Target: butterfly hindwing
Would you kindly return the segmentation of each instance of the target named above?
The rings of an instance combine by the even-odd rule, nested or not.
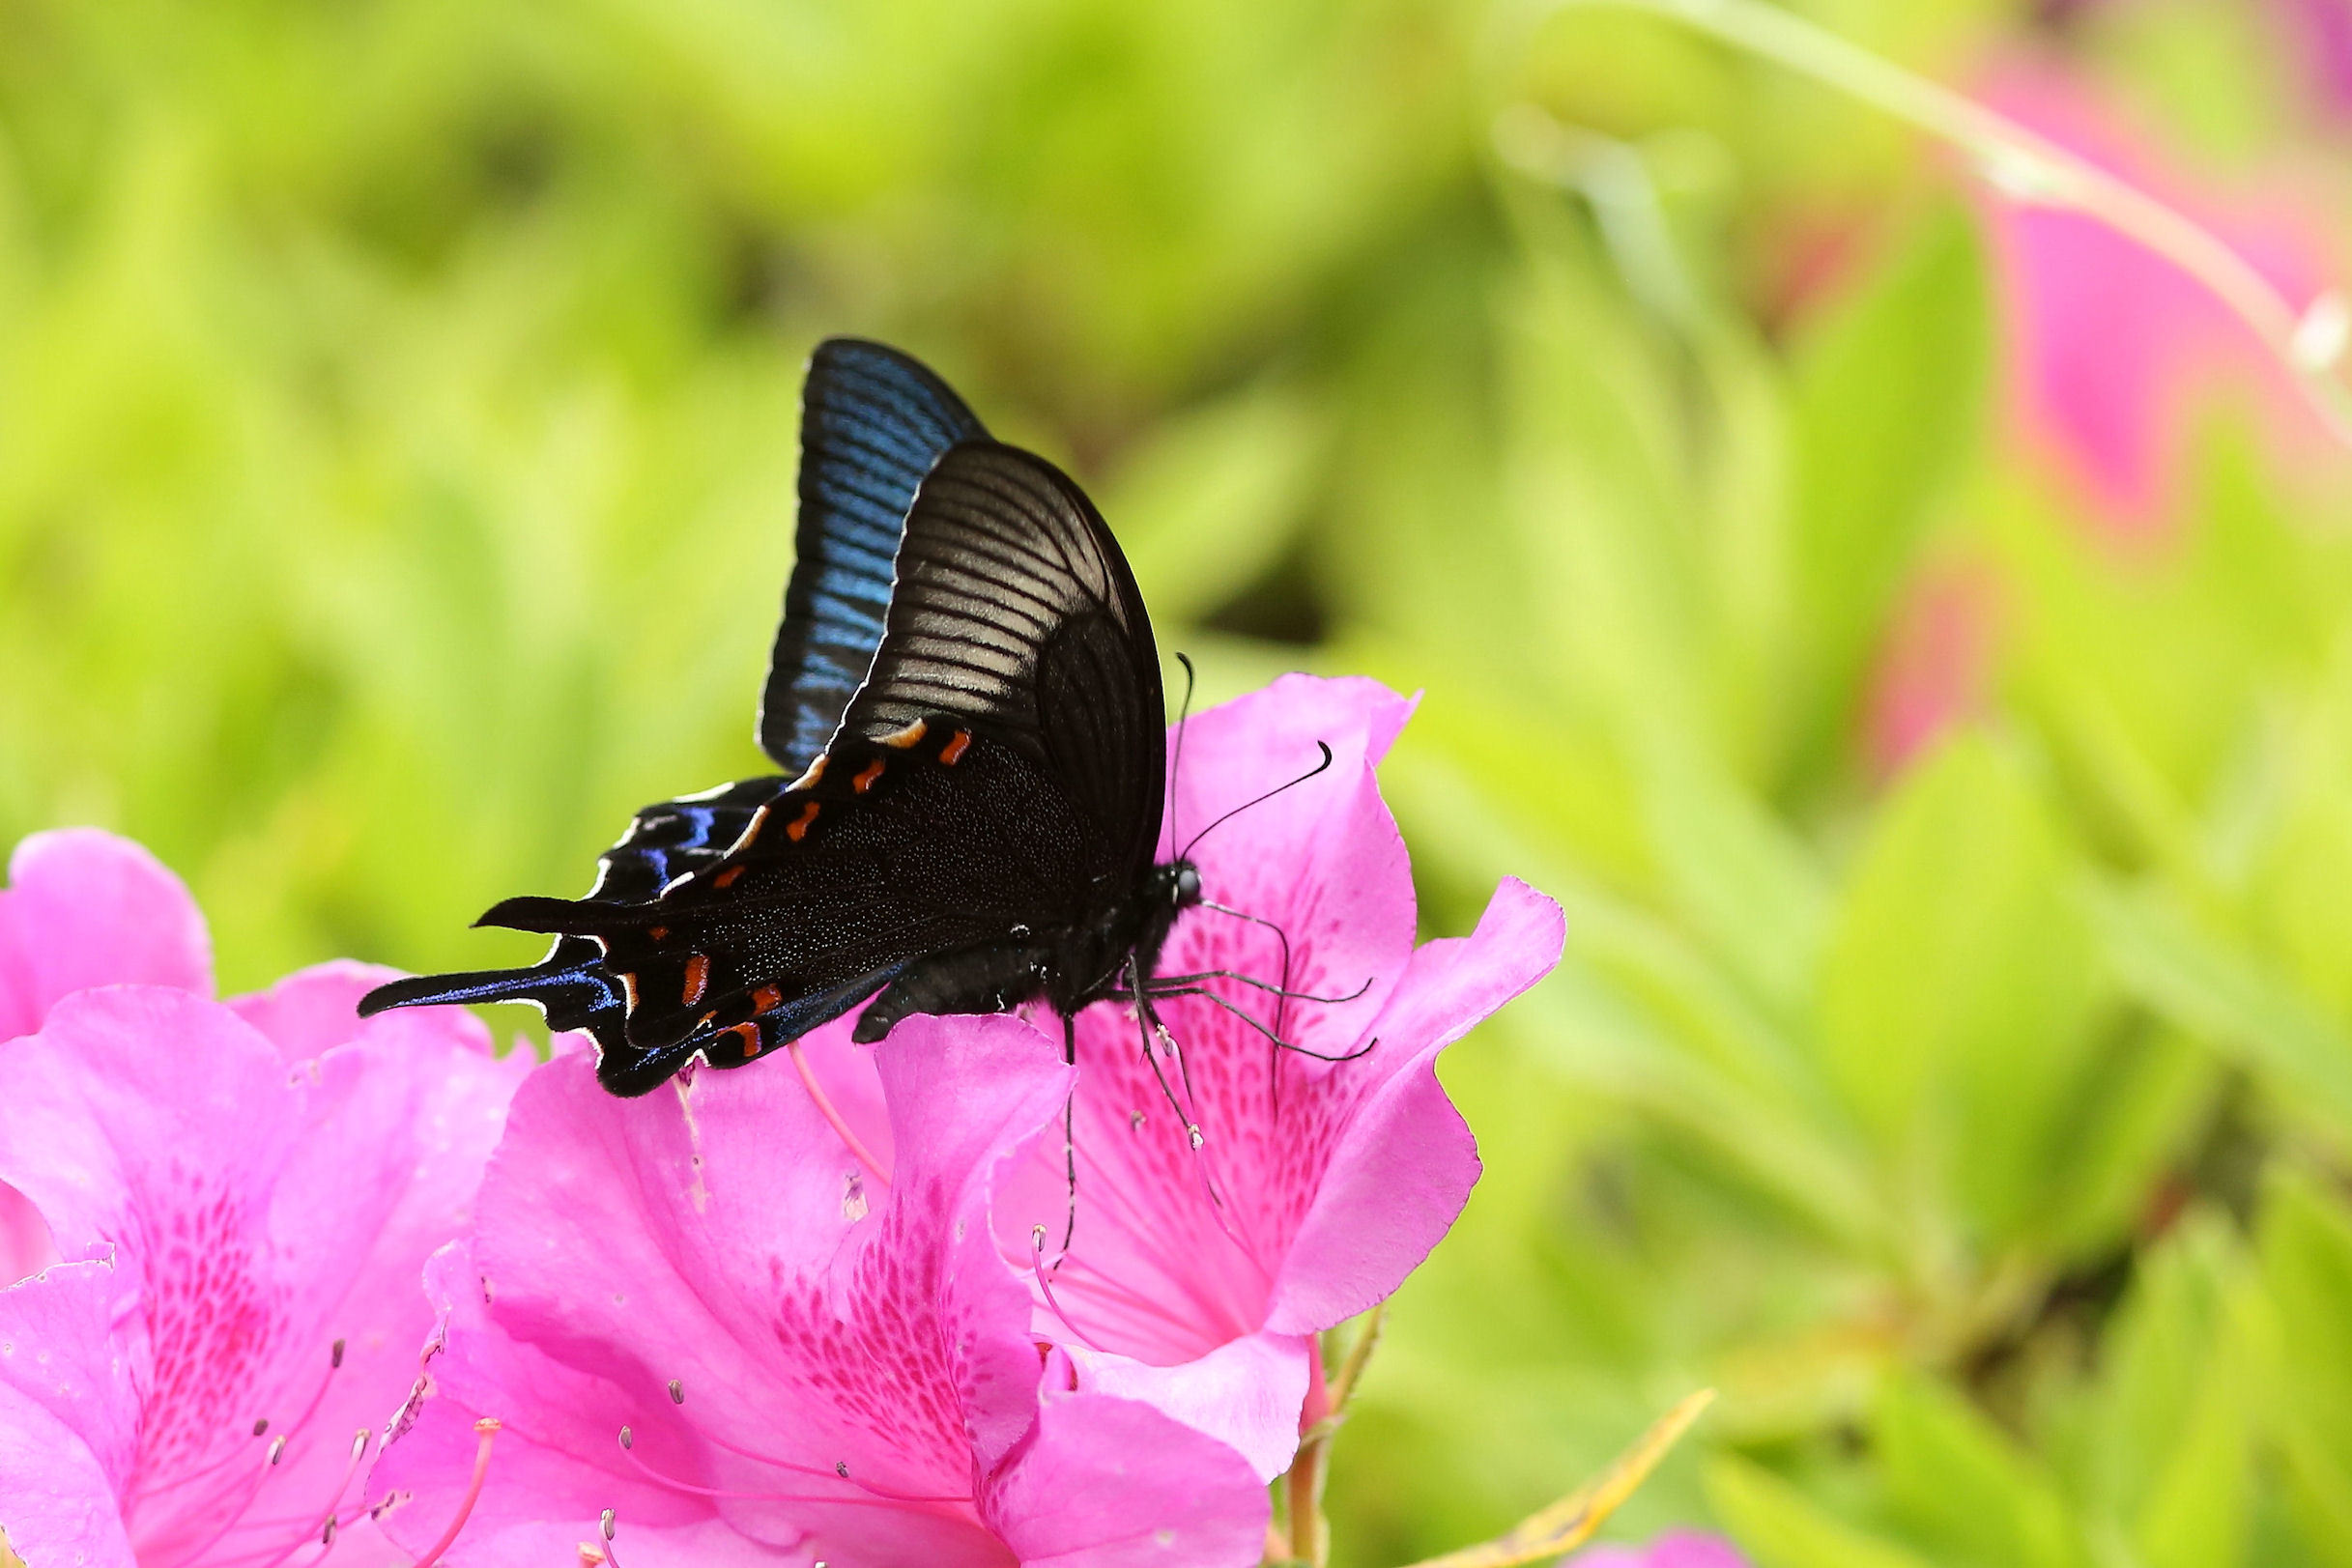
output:
[[[959,442],[987,436],[985,429],[961,399],[925,366],[900,352],[864,340],[838,338],[821,343],[812,356],[803,391],[796,556],[759,716],[759,744],[780,766],[796,775],[821,753],[866,674],[882,635],[903,523],[922,481],[942,453]]]
[[[559,934],[559,957],[572,941],[592,943],[600,956],[590,968],[619,1005],[598,1021],[608,1081],[648,1057],[680,1061],[702,1050],[718,1066],[733,1065],[856,1006],[917,958],[999,938],[1025,920],[1082,907],[1099,856],[1098,837],[1077,805],[1044,774],[1028,752],[937,710],[923,719],[920,735],[898,746],[841,736],[812,779],[775,789],[724,855],[651,900],[512,898],[491,910],[484,923]]]
[[[407,978],[379,988],[366,999],[369,1013],[391,1006],[527,1002],[539,1007],[555,1030],[587,1029],[602,1040],[620,1041],[627,1010],[625,993],[598,942],[584,934],[562,935],[539,964],[525,968]],[[620,841],[600,857],[597,878],[584,903],[609,907],[649,902],[661,889],[698,867],[713,864],[734,843],[760,805],[771,799],[784,781],[771,777],[745,781],[697,795],[654,803],[638,812]]]

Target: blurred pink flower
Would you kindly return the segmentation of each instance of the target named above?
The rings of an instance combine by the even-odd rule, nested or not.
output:
[[[1411,703],[1369,681],[1292,677],[1193,719],[1184,735],[1162,856],[1225,812],[1315,763],[1318,740],[1333,748],[1334,766],[1219,825],[1195,849],[1208,899],[1254,919],[1200,908],[1185,914],[1162,956],[1162,975],[1224,971],[1276,982],[1287,967],[1291,989],[1349,1000],[1283,1004],[1238,981],[1209,981],[1220,1002],[1193,996],[1160,1005],[1168,1031],[1156,1065],[1133,1010],[1100,1005],[1078,1018],[1075,1144],[1079,1166],[1074,1246],[1059,1256],[1070,1207],[1061,1138],[1041,1141],[996,1199],[997,1237],[1038,1290],[1032,1332],[1067,1351],[1084,1387],[1143,1399],[1241,1449],[1264,1478],[1288,1468],[1314,1385],[1313,1336],[1389,1297],[1451,1226],[1480,1171],[1475,1140],[1435,1076],[1438,1053],[1554,966],[1564,940],[1559,906],[1517,881],[1503,883],[1473,936],[1415,947],[1415,896],[1405,848],[1372,771],[1411,713]],[[1315,1057],[1279,1049],[1227,1006],[1248,1012]]]
[[[169,879],[131,873],[150,864],[115,841],[75,835],[38,842],[17,856],[13,960],[42,956],[12,976],[17,1003],[46,1011],[37,1032],[0,1046],[0,1174],[36,1207],[64,1260],[0,1293],[0,1485],[10,1541],[27,1563],[76,1562],[96,1568],[249,1568],[287,1560],[335,1520],[342,1558],[363,1568],[398,1560],[368,1523],[359,1475],[371,1433],[401,1407],[433,1318],[418,1276],[426,1257],[460,1228],[524,1061],[494,1061],[481,1025],[463,1012],[359,1022],[354,1004],[386,974],[358,964],[328,964],[224,1006],[203,999],[203,933]],[[66,963],[73,955],[113,955],[123,967],[182,982],[57,993],[104,976],[105,962]],[[70,863],[93,869],[99,904],[75,906],[50,873]],[[23,921],[45,903],[58,918]]]
[[[2280,22],[2281,41],[2303,72],[2322,116],[2340,122],[2352,118],[2352,0],[2275,0],[2271,8]]]
[[[1728,1542],[1716,1536],[1678,1528],[1661,1534],[1644,1550],[1613,1545],[1592,1548],[1569,1559],[1569,1568],[1750,1568],[1745,1558]]]
[[[1928,571],[1912,584],[1896,610],[1868,694],[1863,731],[1866,759],[1874,778],[1889,779],[1926,750],[1954,724],[1981,713],[1988,698],[1995,647],[1994,584],[1988,573],[1948,568]]]
[[[2183,443],[2200,400],[2223,373],[2268,387],[2298,429],[2309,416],[2289,415],[2284,375],[2237,318],[2171,262],[2090,217],[1988,195],[1986,208],[2006,295],[2013,412],[2024,439],[2077,486],[2097,517],[2123,536],[2145,536],[2161,528],[2176,499]],[[2205,223],[2300,309],[2317,294],[2328,275],[2325,242],[2290,203],[2277,196],[2215,199],[2195,191],[2162,147],[2103,104],[2086,85],[2052,62],[2006,67],[1992,77],[1981,95],[1991,106]]]
[[[692,1074],[649,1100],[617,1100],[598,1088],[587,1055],[559,1056],[525,1085],[484,1187],[473,1241],[436,1260],[445,1324],[419,1400],[376,1475],[415,1498],[385,1521],[395,1539],[420,1543],[458,1499],[477,1415],[506,1423],[496,1465],[453,1563],[567,1562],[605,1507],[618,1512],[616,1559],[635,1568],[672,1564],[995,1565],[1254,1564],[1269,1515],[1265,1492],[1239,1454],[1134,1401],[1072,1390],[1070,1367],[1032,1339],[1026,1290],[997,1256],[987,1218],[992,1177],[1021,1143],[1057,1123],[1070,1078],[1055,1045],[1018,1018],[911,1018],[871,1054],[888,1122],[864,1135],[896,1168],[874,1186],[789,1071]]]

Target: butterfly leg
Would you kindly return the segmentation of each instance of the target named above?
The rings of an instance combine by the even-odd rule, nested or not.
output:
[[[1190,1148],[1197,1152],[1204,1140],[1203,1134],[1166,1078],[1155,1048],[1155,1038],[1168,1040],[1182,1070],[1187,1073],[1187,1087],[1190,1091],[1189,1071],[1180,1053],[1174,1052],[1172,1040],[1159,1016],[1143,984],[1139,968],[1132,955],[1127,962],[1130,998],[1134,1006],[1144,1058],[1168,1102],[1176,1112]]]
[[[1271,1035],[1276,1043],[1269,1051],[1269,1086],[1274,1102],[1278,1111],[1280,1100],[1279,1044],[1286,1026],[1292,966],[1291,945],[1285,928],[1278,923],[1205,898],[1200,907],[1266,927],[1276,935],[1280,951],[1280,981],[1276,990],[1276,1020]],[[1325,748],[1326,765],[1331,753]]]
[[[1380,1043],[1377,1037],[1353,1050],[1342,1053],[1325,1053],[1295,1043],[1274,1033],[1266,1023],[1226,998],[1204,986],[1187,985],[1156,986],[1150,994],[1160,1000],[1190,996],[1203,998],[1232,1014],[1267,1040],[1272,1052],[1285,1051],[1328,1063],[1345,1063],[1365,1056]],[[1124,1000],[1124,993],[1118,993],[1112,1000]]]

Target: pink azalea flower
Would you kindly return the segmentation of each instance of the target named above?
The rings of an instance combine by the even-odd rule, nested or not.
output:
[[[0,1525],[24,1561],[112,1568],[249,1568],[289,1560],[337,1521],[340,1559],[366,1568],[402,1560],[367,1523],[359,1440],[401,1407],[433,1316],[418,1278],[424,1258],[459,1228],[525,1061],[493,1061],[486,1032],[465,1012],[359,1022],[354,1005],[385,973],[353,963],[322,966],[226,1006],[210,1002],[203,928],[177,884],[135,848],[97,834],[45,835],[18,850],[0,920],[7,1004],[38,1030],[0,1046],[0,1174],[64,1259],[0,1292]],[[81,986],[129,976],[163,984]]]
[[[1718,1537],[1695,1531],[1676,1529],[1658,1536],[1646,1550],[1616,1546],[1595,1547],[1569,1559],[1573,1568],[1750,1568],[1745,1558],[1730,1543]]]
[[[1238,1454],[1134,1401],[1070,1390],[1071,1371],[1030,1336],[1028,1293],[996,1255],[988,1221],[990,1181],[1018,1146],[1057,1121],[1070,1079],[1054,1045],[1018,1018],[916,1018],[872,1054],[888,1119],[869,1134],[896,1166],[886,1186],[861,1171],[791,1071],[770,1068],[691,1076],[646,1101],[618,1100],[599,1090],[586,1055],[558,1057],[525,1085],[484,1185],[473,1240],[437,1261],[445,1322],[421,1398],[377,1473],[411,1499],[385,1521],[397,1540],[419,1545],[460,1498],[478,1417],[503,1423],[497,1459],[453,1563],[570,1562],[605,1508],[617,1511],[615,1568],[663,1564],[1008,1565],[1254,1564],[1269,1513],[1265,1493]]]
[[[1480,1171],[1474,1138],[1435,1077],[1438,1053],[1557,963],[1564,936],[1559,906],[1522,884],[1506,880],[1472,936],[1414,947],[1416,905],[1406,850],[1372,772],[1410,714],[1412,704],[1369,681],[1294,677],[1192,719],[1183,738],[1163,856],[1226,812],[1314,763],[1318,740],[1333,749],[1332,768],[1223,821],[1194,849],[1208,899],[1254,920],[1202,908],[1184,916],[1162,956],[1162,975],[1222,971],[1276,982],[1287,971],[1291,989],[1348,1000],[1284,1004],[1239,981],[1210,981],[1219,1000],[1185,998],[1159,1005],[1169,1036],[1154,1068],[1133,1011],[1101,1005],[1078,1019],[1075,1145],[1078,1162],[1075,1244],[1059,1257],[1070,1210],[1061,1139],[1044,1140],[997,1200],[999,1241],[1036,1281],[1035,1333],[1065,1348],[1086,1387],[1145,1400],[1241,1449],[1264,1478],[1286,1469],[1321,1388],[1314,1336],[1385,1299],[1451,1226]],[[1310,1055],[1280,1049],[1229,1007],[1247,1012]]]
[[[144,847],[97,829],[76,828],[31,835],[19,843],[11,858],[8,888],[0,891],[0,1041],[37,1031],[53,1004],[71,992],[101,984],[135,983],[172,985],[208,997],[212,994],[211,951],[205,924],[182,883]],[[19,1279],[59,1259],[45,1221],[25,1196],[0,1183],[0,1283]]]
[[[2309,428],[2279,369],[2237,318],[2168,260],[2087,215],[1988,196],[1986,208],[2008,303],[2012,399],[2023,439],[2076,487],[2096,515],[2122,536],[2145,536],[2161,527],[2175,502],[2181,456],[2192,418],[2220,375],[2268,387],[2284,428]],[[2300,308],[2315,296],[2328,278],[2325,245],[2287,199],[2215,199],[2194,191],[2151,138],[2137,131],[2054,64],[2001,71],[1982,95],[1992,106],[2207,224]]]

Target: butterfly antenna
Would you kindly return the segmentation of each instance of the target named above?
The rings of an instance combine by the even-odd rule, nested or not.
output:
[[[1186,672],[1186,686],[1176,728],[1176,737],[1170,771],[1168,811],[1170,841],[1176,842],[1181,837],[1176,828],[1175,815],[1179,797],[1176,786],[1181,779],[1181,763],[1190,707],[1194,693],[1195,670],[1188,655],[1177,650],[1173,655]]]
[[[1332,767],[1334,759],[1333,751],[1327,743],[1316,741],[1321,756],[1317,764],[1304,773],[1222,813],[1187,842],[1178,858],[1190,860],[1193,847],[1211,833],[1237,815],[1320,775]]]

